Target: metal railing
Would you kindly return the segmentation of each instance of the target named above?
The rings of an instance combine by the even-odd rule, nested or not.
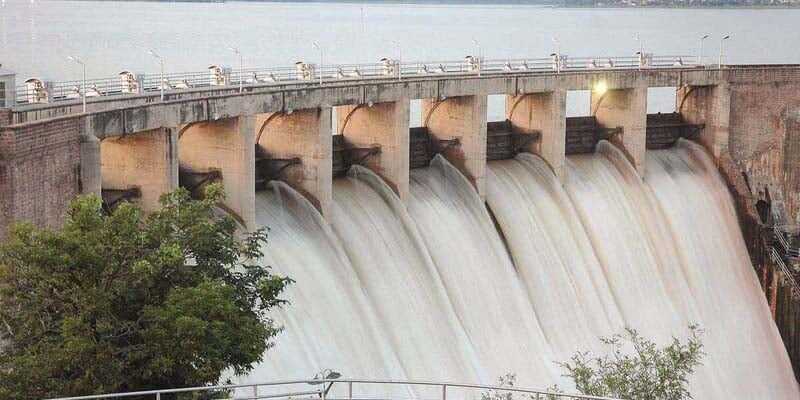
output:
[[[774,235],[781,246],[783,250],[786,255],[792,258],[800,258],[800,248],[791,247],[783,231],[776,226],[773,226],[773,231]]]
[[[162,74],[134,74],[126,70],[115,77],[86,80],[85,84],[81,81],[69,81],[51,82],[32,78],[16,88],[16,104],[49,103],[95,97],[119,96],[196,88],[224,87],[229,88],[244,85],[263,85],[287,83],[319,83],[321,74],[322,82],[344,82],[355,79],[396,77],[400,79],[438,74],[494,74],[528,72],[561,72],[592,69],[631,69],[691,67],[699,66],[693,56],[593,57],[570,58],[564,55],[547,58],[511,59],[493,59],[481,60],[472,56],[461,60],[413,62],[386,59],[377,63],[355,64],[334,64],[321,66],[299,62],[292,67],[258,68],[241,70],[214,66],[205,71]]]
[[[86,400],[140,398],[149,398],[160,400],[171,395],[208,393],[228,395],[228,399],[245,400],[274,399],[366,400],[382,400],[399,399],[403,396],[389,394],[366,396],[357,394],[356,387],[368,386],[374,389],[377,386],[384,389],[386,394],[398,389],[412,393],[423,394],[423,396],[412,395],[413,398],[423,400],[446,400],[450,399],[471,400],[478,400],[484,393],[507,393],[524,397],[519,400],[618,400],[609,398],[577,394],[559,393],[550,391],[503,386],[442,382],[403,380],[341,379],[313,379],[311,380],[301,380],[199,387],[142,391],[59,398],[50,400]],[[471,396],[466,393],[471,390],[481,390]],[[314,389],[308,389],[309,384]],[[338,392],[332,389],[340,389]]]
[[[773,262],[778,266],[781,273],[781,280],[789,285],[792,293],[794,297],[800,298],[800,286],[794,277],[794,275],[789,267],[785,263],[782,256],[775,247],[770,247],[770,256]]]

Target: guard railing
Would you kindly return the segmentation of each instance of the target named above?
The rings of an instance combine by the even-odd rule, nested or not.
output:
[[[788,257],[795,258],[800,258],[800,249],[796,247],[791,246],[788,239],[783,231],[777,226],[773,226],[773,232],[777,242],[779,243],[783,251]]]
[[[335,82],[366,78],[415,77],[431,74],[497,74],[528,71],[537,72],[556,72],[592,69],[614,69],[680,67],[697,67],[696,59],[691,56],[599,57],[571,58],[565,55],[555,55],[549,58],[507,59],[492,59],[482,60],[476,57],[469,56],[461,60],[414,62],[385,59],[378,63],[317,65],[300,62],[291,67],[235,69],[212,66],[205,71],[162,74],[135,74],[129,71],[123,71],[115,77],[74,81],[53,82],[32,78],[16,88],[16,104],[49,103],[95,97],[117,96],[196,88],[225,87],[244,85],[262,85],[286,83],[314,84],[320,82]]]
[[[770,256],[773,262],[779,267],[781,280],[787,284],[790,288],[793,296],[800,298],[800,286],[794,276],[794,274],[790,268],[786,264],[782,256],[778,250],[774,247],[770,247]]]
[[[58,398],[53,400],[88,400],[133,398],[161,400],[180,395],[195,394],[193,395],[212,394],[224,398],[240,400],[254,400],[265,399],[280,400],[284,399],[359,400],[386,400],[411,398],[423,400],[479,400],[483,394],[511,394],[512,399],[521,400],[618,400],[610,398],[513,387],[444,382],[401,380],[343,379],[314,379],[312,380],[300,380],[169,389]]]

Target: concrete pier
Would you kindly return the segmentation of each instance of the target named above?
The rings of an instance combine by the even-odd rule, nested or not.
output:
[[[409,110],[410,104],[408,100],[402,101],[343,106],[337,107],[337,122],[338,132],[346,137],[348,142],[358,147],[367,147],[380,146],[380,153],[366,158],[360,163],[369,168],[384,179],[391,188],[397,193],[401,200],[405,201],[409,191],[409,145],[410,141],[409,128]]]
[[[101,174],[102,188],[123,190],[137,187],[141,193],[141,197],[137,201],[143,211],[147,212],[159,209],[159,196],[163,193],[169,192],[178,187],[178,172],[177,129],[171,128],[162,128],[124,135],[105,138],[100,144]]]
[[[705,126],[698,139],[712,154],[716,160],[728,152],[729,128],[731,101],[730,84],[724,84],[701,86],[683,86],[678,89],[676,97],[676,110],[681,113],[685,121],[694,124],[704,124]]]
[[[464,96],[450,97],[443,99],[423,99],[421,110],[424,125],[428,130],[429,134],[440,140],[459,139],[459,145],[451,146],[444,150],[443,155],[468,178],[476,189],[481,198],[485,198],[487,125],[487,95],[476,94],[471,96]]]
[[[640,176],[644,177],[645,167],[646,139],[647,105],[647,86],[638,86],[633,88],[609,89],[603,92],[595,90],[591,95],[591,113],[596,119],[599,126],[607,129],[622,128],[622,132],[612,136],[609,140],[623,151]]]
[[[80,186],[80,194],[95,193],[100,199],[102,195],[101,148],[101,141],[93,135],[81,134],[79,138],[80,172],[79,180]]]
[[[325,218],[329,217],[332,200],[332,107],[323,108],[295,110],[291,113],[283,112],[257,115],[254,132],[254,136],[260,151],[265,157],[287,159],[296,157],[300,158],[300,165],[287,168],[279,178],[307,197]]]
[[[216,121],[203,122],[182,126],[179,137],[179,153],[180,168],[191,172],[204,173],[218,170],[222,177],[222,183],[226,191],[225,206],[249,229],[255,229],[255,171],[254,116],[244,115],[238,117],[221,119]]]
[[[559,181],[563,182],[564,174],[566,127],[566,90],[558,88],[551,92],[518,94],[506,96],[506,118],[511,121],[512,129],[514,133],[530,134],[539,133],[539,139],[530,143],[520,150],[538,155],[548,163]]]

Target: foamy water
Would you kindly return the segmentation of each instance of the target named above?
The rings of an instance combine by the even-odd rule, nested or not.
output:
[[[257,195],[258,223],[272,228],[265,261],[298,281],[286,294],[293,303],[273,315],[286,329],[246,381],[306,378],[327,367],[349,376],[382,379],[417,379],[494,383],[499,375],[515,371],[519,385],[545,388],[555,383],[571,388],[555,364],[578,351],[604,351],[598,339],[630,327],[663,345],[674,337],[685,338],[690,323],[703,326],[706,356],[691,380],[692,394],[699,399],[800,399],[789,361],[746,253],[729,193],[709,157],[699,146],[682,140],[674,149],[648,152],[645,178],[641,179],[617,149],[603,141],[595,154],[568,157],[566,179],[563,185],[555,179],[543,160],[525,153],[515,159],[489,162],[485,204],[459,172],[438,156],[428,168],[412,171],[410,198],[405,204],[371,171],[355,166],[347,177],[334,181],[334,203],[329,225],[304,198],[280,183],[271,191]]]

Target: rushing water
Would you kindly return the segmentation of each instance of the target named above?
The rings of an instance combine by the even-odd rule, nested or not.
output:
[[[485,204],[462,175],[440,156],[427,168],[412,171],[410,197],[405,205],[376,174],[355,165],[348,176],[334,181],[334,207],[329,225],[306,200],[283,184],[275,184],[272,192],[260,193],[257,204],[260,224],[273,227],[265,261],[299,281],[288,293],[293,304],[275,313],[274,319],[286,327],[262,363],[245,380],[287,379],[308,376],[323,368],[333,368],[350,377],[426,379],[494,383],[497,376],[513,371],[522,386],[546,387],[556,383],[570,389],[554,361],[565,360],[576,351],[604,351],[598,339],[631,327],[661,344],[687,335],[690,323],[703,326],[706,357],[690,381],[693,395],[703,399],[799,399],[798,390],[788,359],[747,256],[730,197],[710,158],[699,146],[682,140],[674,149],[648,152],[646,175],[641,179],[616,147],[601,141],[595,154],[568,157],[565,183],[558,183],[543,160],[528,154],[488,164],[488,191]]]

